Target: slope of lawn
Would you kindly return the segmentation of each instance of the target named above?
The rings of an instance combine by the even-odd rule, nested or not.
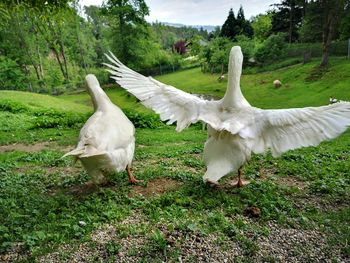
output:
[[[279,158],[272,158],[271,154],[253,156],[251,160],[244,168],[244,176],[252,182],[240,190],[229,185],[236,175],[225,176],[219,188],[212,188],[203,184],[202,179],[205,169],[202,159],[203,144],[207,136],[201,125],[194,125],[180,133],[176,133],[174,126],[159,125],[152,128],[136,128],[136,146],[133,170],[136,178],[144,180],[143,184],[132,186],[128,184],[126,172],[109,176],[109,185],[94,187],[88,183],[89,177],[79,163],[73,167],[71,158],[61,159],[62,155],[74,147],[81,127],[92,111],[90,99],[86,93],[73,94],[56,97],[22,92],[0,91],[0,262],[346,262],[350,256],[349,243],[350,185],[350,130],[336,139],[320,145],[287,152]],[[305,65],[298,65],[270,72],[242,76],[242,90],[252,105],[264,108],[315,106],[327,104],[330,96],[350,101],[350,61],[340,58],[331,60],[332,64],[327,73],[317,80],[305,81],[312,71],[317,62]],[[196,68],[158,77],[159,80],[190,92],[220,97],[225,93],[226,83],[217,82],[217,75],[203,74]],[[122,108],[137,114],[144,114],[141,119],[151,114],[136,99],[116,86],[106,91],[111,99]],[[272,81],[277,78],[285,85],[279,89],[272,87]]]
[[[60,111],[68,111],[81,113],[92,112],[91,108],[87,106],[67,101],[63,101],[57,98],[52,96],[34,93],[24,92],[18,91],[0,90],[0,103],[4,104],[6,102],[12,102],[18,105],[26,107],[31,110],[35,110],[52,109]]]
[[[307,81],[308,76],[313,72],[313,68],[320,62],[315,60],[307,65],[299,64],[273,71],[255,74],[245,74],[244,69],[241,81],[241,87],[244,95],[253,106],[264,108],[285,108],[294,107],[317,106],[328,104],[330,96],[343,100],[350,100],[350,61],[346,58],[332,58],[330,67],[322,77],[314,81]],[[193,94],[205,94],[215,98],[221,98],[225,93],[227,82],[227,77],[221,82],[218,81],[219,74],[203,74],[199,67],[194,69],[186,70],[160,76],[155,76],[158,80]],[[114,87],[108,89],[106,92],[113,102],[123,109],[134,109],[138,111],[145,111],[144,107],[138,103],[134,97],[129,95],[115,84]],[[87,93],[81,93],[77,94],[60,96],[65,100],[86,105],[91,105],[90,99]],[[283,84],[282,88],[275,89],[272,83],[275,79],[279,79]]]
[[[257,74],[251,74],[245,75],[243,69],[243,75],[241,81],[241,87],[244,95],[251,104],[257,107],[265,108],[283,108],[294,107],[317,106],[328,104],[330,95],[343,100],[350,100],[350,60],[346,58],[332,58],[331,65],[327,72],[318,80],[311,82],[305,80],[311,73],[313,69],[320,61],[314,61],[309,64],[304,65],[300,64],[270,72],[266,72]],[[198,68],[157,77],[157,79],[163,82],[192,93],[207,94],[217,97],[222,97],[225,92],[227,83],[224,80],[221,84],[217,81],[218,75],[202,74],[199,68]],[[278,89],[274,88],[272,82],[278,78],[284,85]]]

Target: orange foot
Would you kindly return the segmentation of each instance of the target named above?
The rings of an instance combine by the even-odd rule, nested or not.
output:
[[[229,183],[231,186],[239,188],[247,185],[251,182],[247,180],[235,180]]]
[[[131,184],[142,183],[145,181],[141,180],[138,180],[133,177],[131,177],[130,179],[129,177],[129,183]]]

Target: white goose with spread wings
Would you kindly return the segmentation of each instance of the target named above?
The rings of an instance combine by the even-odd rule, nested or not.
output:
[[[100,184],[106,182],[105,174],[115,172],[120,172],[126,170],[128,174],[130,183],[138,182],[131,173],[131,164],[134,156],[135,140],[135,130],[133,125],[120,108],[113,104],[100,86],[97,79],[94,75],[90,74],[86,76],[87,88],[92,99],[95,112],[88,120],[80,131],[79,141],[75,149],[62,156],[74,156],[80,160],[95,184]]]
[[[158,113],[163,121],[168,120],[168,124],[177,122],[177,132],[200,120],[208,123],[208,137],[204,149],[204,158],[207,168],[203,181],[216,184],[220,178],[231,172],[238,172],[239,177],[237,185],[242,187],[241,168],[250,158],[252,153],[262,153],[269,149],[272,151],[273,156],[278,156],[287,150],[310,146],[315,146],[325,140],[329,140],[336,137],[346,130],[350,123],[350,103],[346,102],[338,103],[326,106],[289,109],[265,110],[251,106],[242,94],[240,87],[240,79],[242,71],[243,55],[240,46],[236,46],[231,49],[229,61],[228,82],[226,93],[221,100],[213,101],[204,100],[168,85],[162,83],[150,77],[146,77],[123,65],[111,52],[111,56],[106,55],[112,64],[105,64],[110,68],[109,72],[119,85],[134,95],[146,106]]]

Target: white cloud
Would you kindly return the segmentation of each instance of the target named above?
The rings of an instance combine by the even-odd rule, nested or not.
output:
[[[189,0],[146,0],[146,2],[150,8],[150,16],[146,18],[149,22],[157,20],[165,22],[180,23],[190,25],[222,25],[226,19],[230,8],[233,8],[236,15],[241,5],[242,5],[247,19],[260,13],[263,13],[269,9],[271,4],[280,2],[280,0],[235,0]]]
[[[176,23],[180,23],[188,25],[222,25],[226,19],[230,8],[233,8],[236,15],[241,4],[242,5],[245,13],[245,17],[249,18],[260,13],[264,13],[269,9],[271,4],[281,2],[281,0],[145,0],[150,9],[150,15],[145,19],[150,22],[156,21]],[[81,5],[102,5],[102,0],[80,0]]]

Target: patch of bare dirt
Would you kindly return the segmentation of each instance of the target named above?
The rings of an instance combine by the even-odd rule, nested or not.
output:
[[[264,179],[272,176],[276,174],[277,170],[277,167],[273,166],[267,166],[269,167],[263,166],[259,169],[259,177],[260,179]]]
[[[37,152],[48,149],[58,149],[67,152],[73,149],[75,147],[71,146],[61,146],[56,143],[52,142],[38,142],[34,144],[14,143],[16,144],[2,145],[0,147],[0,153],[15,151],[30,152]]]
[[[290,187],[295,187],[299,189],[299,190],[303,190],[307,187],[307,183],[303,181],[301,181],[293,177],[278,177],[277,183],[281,185],[287,186]]]
[[[35,170],[33,169],[38,169],[42,170],[48,175],[50,175],[56,173],[60,173],[60,175],[65,176],[67,175],[78,174],[82,169],[81,165],[72,166],[64,167],[45,167],[39,166],[41,167],[30,165],[23,165],[20,167],[16,167],[15,170],[18,173],[25,173]]]
[[[170,190],[175,188],[182,184],[177,181],[169,178],[158,178],[148,182],[146,186],[142,186],[138,185],[133,186],[133,191],[129,193],[129,197],[133,197],[139,195],[141,195],[145,197],[149,197],[162,194],[163,193]]]
[[[4,145],[0,146],[0,152],[20,151],[27,152],[36,152],[49,148],[50,144],[50,142],[37,142],[39,143],[32,144],[14,143],[16,144]]]
[[[81,164],[80,166],[76,165],[75,166],[59,167],[45,167],[43,168],[48,175],[53,174],[58,172],[59,173],[62,175],[79,174],[82,169]]]
[[[307,194],[303,194],[301,195],[294,195],[293,197],[294,203],[298,209],[304,209],[312,207],[317,209],[321,211],[328,211],[332,212],[339,211],[341,210],[349,207],[349,198],[340,199],[336,200],[330,200],[326,199],[321,196]]]

